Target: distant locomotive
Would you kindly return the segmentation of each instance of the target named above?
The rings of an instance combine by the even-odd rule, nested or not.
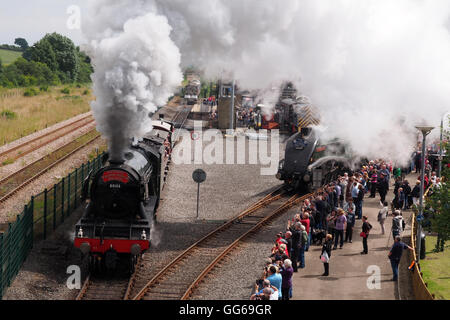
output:
[[[288,82],[282,85],[280,96],[278,101],[274,107],[274,111],[272,115],[264,115],[261,128],[270,130],[273,129],[278,129],[284,133],[293,134],[298,132],[302,128],[320,124],[319,123],[319,116],[317,112],[310,102],[308,98],[304,96],[297,96],[297,91],[292,83]]]
[[[105,156],[102,168],[95,172],[91,172],[84,183],[83,190],[83,198],[88,203],[82,217],[76,225],[74,245],[84,253],[90,255],[90,270],[110,271],[115,269],[120,256],[126,255],[129,259],[131,272],[133,271],[138,256],[150,248],[150,235],[152,222],[156,219],[156,210],[159,204],[161,192],[168,173],[168,164],[172,148],[172,135],[174,131],[173,123],[161,121],[153,121],[153,129],[138,142],[130,145],[130,149],[124,156],[124,160],[117,162],[110,160]]]
[[[285,159],[281,160],[279,164],[279,168],[276,177],[280,180],[284,181],[287,186],[297,189],[303,189],[309,191],[320,187],[334,180],[340,175],[347,171],[351,171],[351,159],[344,154],[346,154],[345,145],[336,140],[325,144],[321,144],[317,130],[313,128],[302,128],[301,131],[291,136],[286,142],[285,155]]]
[[[185,95],[184,97],[188,105],[194,105],[198,103],[198,101],[201,89],[201,83],[199,79],[191,79],[185,89]]]

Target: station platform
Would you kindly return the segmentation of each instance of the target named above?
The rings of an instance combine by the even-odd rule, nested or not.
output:
[[[368,245],[369,253],[365,255],[360,254],[363,249],[362,238],[360,237],[362,221],[357,219],[353,232],[353,243],[344,242],[343,249],[333,250],[330,261],[330,273],[328,277],[323,276],[324,266],[320,259],[322,246],[311,245],[308,252],[305,252],[305,269],[298,269],[298,273],[294,273],[293,279],[293,300],[398,300],[399,290],[397,282],[391,281],[393,275],[388,254],[394,242],[391,231],[392,225],[392,214],[385,220],[385,234],[381,235],[381,227],[377,220],[378,213],[381,208],[379,193],[375,198],[364,197],[363,214],[368,216],[368,221],[373,227],[368,239]],[[411,233],[409,221],[410,212],[404,210],[403,217],[407,225],[403,235]],[[391,185],[385,200],[391,202],[393,198],[393,178],[391,178]],[[417,174],[408,176],[410,184],[415,181]],[[374,279],[377,274],[375,270],[379,270],[379,286]]]

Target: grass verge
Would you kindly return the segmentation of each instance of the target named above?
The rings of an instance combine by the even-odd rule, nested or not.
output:
[[[437,236],[426,236],[426,259],[420,261],[420,263],[424,281],[428,284],[428,288],[431,293],[435,294],[436,299],[450,300],[450,243],[446,243],[444,252],[440,252],[438,253],[434,252]]]
[[[14,115],[14,117],[2,116],[0,120],[0,146],[13,141],[60,122],[66,120],[83,113],[90,111],[90,103],[94,98],[92,94],[84,94],[86,87],[76,88],[78,87],[70,88],[71,95],[68,96],[61,92],[64,87],[49,87],[47,91],[36,89],[39,94],[34,96],[24,96],[19,89],[0,90],[0,113],[7,115]]]

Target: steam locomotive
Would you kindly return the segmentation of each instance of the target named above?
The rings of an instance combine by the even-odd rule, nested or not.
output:
[[[282,85],[278,102],[274,105],[274,113],[271,115],[263,115],[261,123],[261,128],[269,130],[278,129],[282,132],[290,134],[295,134],[303,127],[314,125],[318,125],[320,121],[320,117],[317,111],[311,104],[308,98],[304,96],[297,96],[297,90],[291,82],[287,82]]]
[[[197,104],[200,93],[201,88],[201,84],[200,80],[196,78],[189,81],[188,85],[185,88],[185,93],[184,97],[188,105],[193,105]]]
[[[347,150],[344,144],[336,140],[322,144],[319,138],[319,134],[315,128],[309,127],[305,127],[288,139],[286,143],[285,154],[285,158],[280,161],[278,171],[276,177],[280,180],[284,181],[287,186],[292,189],[301,189],[305,191],[310,191],[321,187],[325,184],[334,180],[345,172],[350,172],[352,166],[350,157],[346,154]]]
[[[115,270],[121,257],[126,256],[129,260],[131,273],[133,271],[138,256],[150,248],[150,235],[152,223],[156,220],[156,210],[159,204],[161,194],[168,172],[168,165],[172,149],[172,136],[175,128],[172,123],[161,120],[153,122],[153,129],[144,136],[142,140],[131,144],[122,161],[114,161],[105,155],[102,168],[95,172],[91,172],[84,183],[82,197],[87,203],[84,214],[76,225],[74,245],[84,254],[89,254],[89,263],[91,271],[107,272]]]

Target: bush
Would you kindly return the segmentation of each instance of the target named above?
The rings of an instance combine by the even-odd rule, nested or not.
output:
[[[87,89],[83,91],[83,95],[89,95],[90,93],[91,92]]]
[[[63,89],[62,88],[61,93],[66,94],[68,94],[66,95],[70,94],[70,89],[67,87]]]
[[[43,85],[45,86],[40,86],[40,91],[43,92],[48,92],[49,90],[49,86],[47,85]]]
[[[4,166],[14,163],[14,160],[8,158],[7,160],[6,158],[6,160],[2,162],[3,167]]]
[[[15,119],[17,116],[15,112],[8,110],[3,110],[0,114],[1,117],[6,119],[9,120]]]
[[[30,97],[35,96],[39,94],[39,92],[33,88],[27,88],[24,93],[25,98],[26,97]]]

